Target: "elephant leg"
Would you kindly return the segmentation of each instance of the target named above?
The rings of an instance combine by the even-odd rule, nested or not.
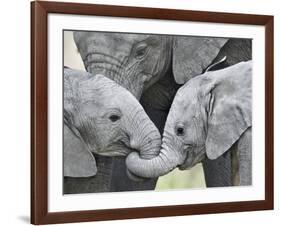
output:
[[[95,155],[95,157],[97,165],[97,173],[96,175],[92,177],[80,178],[68,177],[64,177],[64,184],[63,188],[64,194],[76,194],[83,193],[104,192],[109,192],[111,183],[113,159],[109,157],[106,157]]]
[[[238,155],[238,159],[239,185],[245,186],[253,184],[252,183],[252,135],[251,128],[249,128],[243,133],[238,142],[237,149]]]
[[[215,160],[204,159],[203,164],[203,169],[205,178],[206,186],[209,187],[219,187],[232,186],[232,178],[231,157],[231,152],[229,151],[222,156],[221,156]]]

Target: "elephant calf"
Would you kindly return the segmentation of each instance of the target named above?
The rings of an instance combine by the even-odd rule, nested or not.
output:
[[[97,171],[95,159],[91,153],[107,156],[123,156],[128,154],[132,149],[139,150],[142,158],[151,158],[155,156],[159,153],[161,142],[161,137],[158,130],[149,118],[140,104],[137,100],[130,92],[113,81],[100,74],[96,75],[81,71],[65,68],[64,71],[64,176],[73,177],[87,177],[95,175]]]
[[[252,84],[252,61],[238,63],[222,70],[207,72],[190,80],[182,87],[178,90],[170,110],[165,126],[162,142],[162,148],[158,156],[149,160],[142,159],[138,154],[134,152],[128,155],[126,163],[129,170],[135,174],[144,177],[157,177],[165,174],[177,167],[178,165],[180,169],[187,169],[207,158],[211,160],[216,159],[229,151],[231,152],[232,166],[232,185],[251,185],[251,151],[251,132],[252,120],[251,97],[252,92],[251,88]]]

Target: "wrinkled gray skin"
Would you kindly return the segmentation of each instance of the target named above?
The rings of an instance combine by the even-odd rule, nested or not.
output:
[[[87,72],[65,68],[64,71],[64,176],[73,177],[87,177],[96,175],[97,171],[95,160],[91,153],[106,156],[125,156],[134,149],[140,151],[142,158],[153,158],[160,149],[161,141],[161,137],[158,130],[149,118],[136,98],[127,90],[101,74],[92,75]]]
[[[213,160],[218,158],[231,149],[232,175],[229,179],[232,181],[232,185],[251,185],[251,137],[252,115],[251,107],[252,67],[252,61],[242,62],[228,68],[211,72],[207,72],[190,80],[182,87],[178,91],[175,97],[166,122],[162,142],[162,148],[159,155],[152,159],[147,160],[141,159],[136,152],[129,154],[126,161],[129,170],[135,174],[145,177],[157,177],[166,174],[178,166],[182,169],[186,169],[192,167],[206,158]]]
[[[241,61],[251,59],[251,40],[243,39],[233,39],[190,37],[158,35],[142,35],[119,33],[87,32],[74,32],[74,39],[85,65],[86,70],[94,74],[98,73],[102,73],[115,81],[122,86],[126,88],[139,99],[146,112],[151,119],[162,134],[167,116],[172,102],[178,88],[191,78],[202,73],[209,65],[225,56],[229,57],[223,66],[228,66]],[[101,175],[102,180],[92,179],[80,181],[74,180],[66,185],[72,193],[78,193],[82,192],[86,186],[88,192],[95,191],[99,186],[107,191],[149,190],[154,189],[157,179],[151,179],[141,183],[132,181],[126,176],[125,157],[104,158],[100,157],[98,165],[101,164],[100,171],[104,171],[106,175]],[[223,168],[225,172],[230,172],[230,157],[224,157],[213,161],[207,161],[203,163],[207,186],[218,186],[222,185],[226,186],[230,184],[221,173]],[[105,188],[104,181],[110,181],[109,188]]]

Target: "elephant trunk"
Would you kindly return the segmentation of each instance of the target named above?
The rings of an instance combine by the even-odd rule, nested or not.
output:
[[[162,148],[160,151],[159,155],[151,159],[145,159],[137,153],[133,152],[128,155],[126,159],[126,164],[129,171],[134,174],[141,177],[148,178],[153,178],[161,176],[166,174],[171,171],[175,168],[180,164],[182,164],[183,158],[174,150],[168,146],[163,142]]]
[[[158,155],[160,150],[161,144],[161,136],[157,128],[156,127],[146,114],[144,110],[142,109],[138,109],[132,116],[131,120],[128,120],[128,126],[131,130],[129,135],[130,137],[130,147],[133,149],[139,150],[140,154],[140,157],[144,159],[149,159],[153,158]]]
[[[87,71],[94,75],[97,74],[102,74],[114,81],[118,84],[127,89],[139,100],[141,96],[143,87],[143,83],[138,83],[141,82],[137,80],[132,83],[131,79],[129,78],[134,75],[132,75],[127,71],[126,70],[122,64],[122,62],[108,55],[101,53],[103,51],[96,49],[95,51],[88,54],[86,58],[83,60],[85,67]]]

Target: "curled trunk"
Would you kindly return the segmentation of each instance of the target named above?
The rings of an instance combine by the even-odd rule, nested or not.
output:
[[[163,146],[158,156],[155,157],[151,159],[145,159],[141,158],[138,153],[134,152],[128,155],[126,162],[127,167],[130,172],[138,176],[146,178],[153,178],[161,176],[166,174],[171,171],[175,168],[180,164],[182,164],[183,158],[180,156],[173,150],[164,145]]]

